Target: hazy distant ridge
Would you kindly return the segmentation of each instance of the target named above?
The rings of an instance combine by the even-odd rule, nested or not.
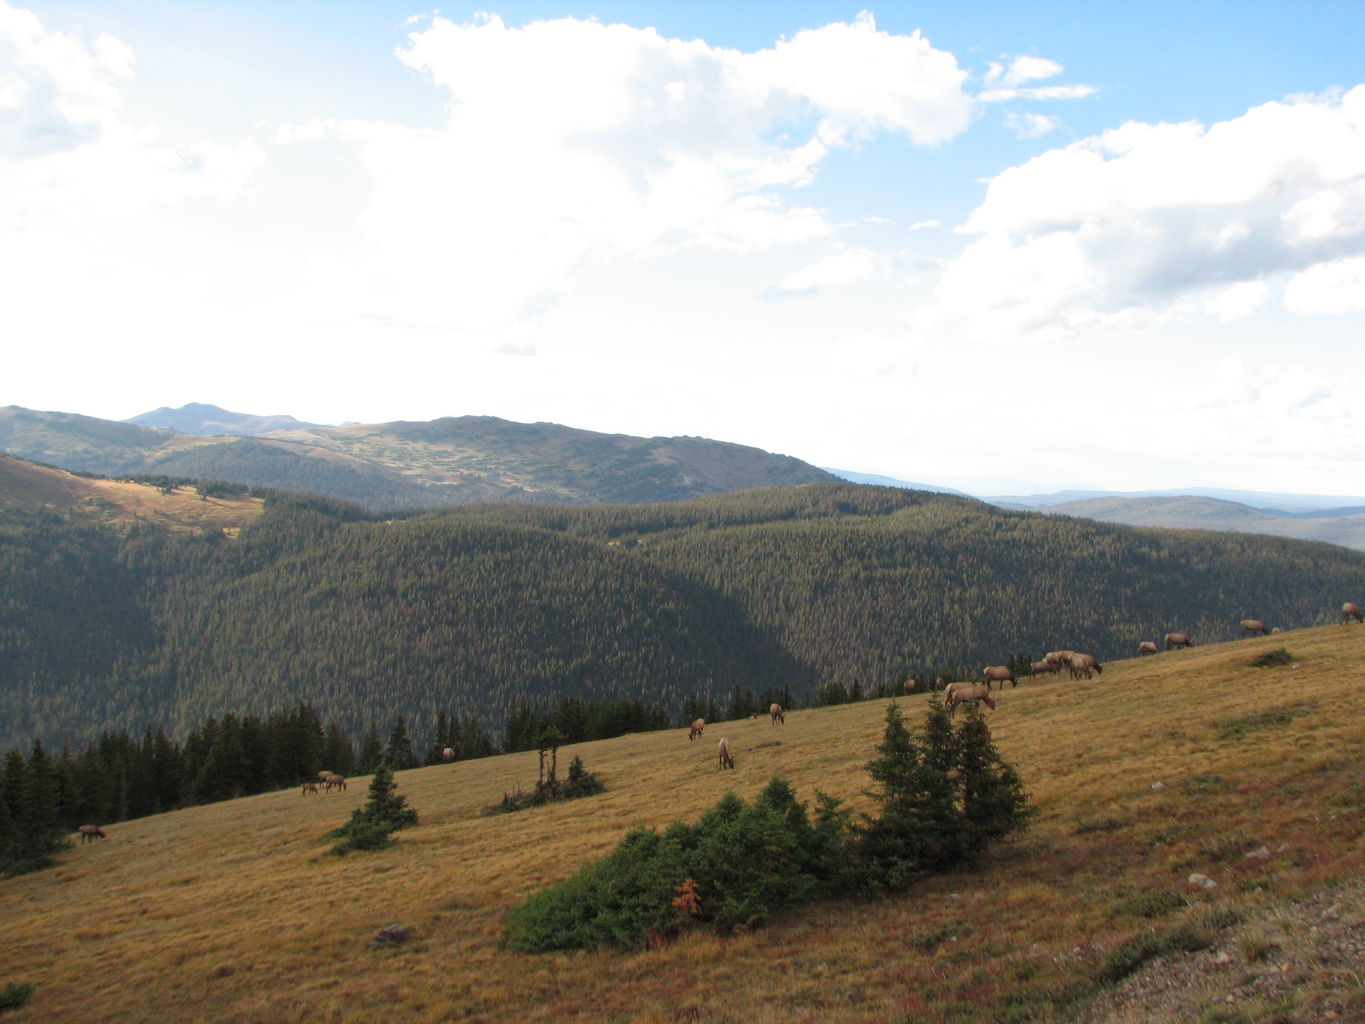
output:
[[[1255,533],[1305,540],[1323,541],[1365,551],[1365,513],[1348,508],[1323,510],[1319,512],[1278,513],[1260,510],[1241,503],[1196,496],[1173,497],[1101,497],[1051,504],[1040,510],[1050,514],[1066,515],[1135,526]]]
[[[164,407],[121,421],[139,426],[169,428],[185,434],[215,436],[227,435],[256,436],[274,431],[310,427],[319,425],[300,421],[289,415],[261,416],[231,412],[211,404],[191,403],[176,409]]]

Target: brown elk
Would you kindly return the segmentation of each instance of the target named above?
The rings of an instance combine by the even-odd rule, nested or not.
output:
[[[1343,624],[1353,621],[1357,623],[1365,622],[1365,616],[1362,616],[1361,610],[1357,604],[1353,602],[1347,602],[1342,605],[1341,620]]]
[[[451,747],[448,746],[443,748],[441,754],[443,762],[450,763],[454,761],[456,756],[456,751]]]
[[[1170,650],[1178,647],[1183,648],[1187,648],[1193,645],[1187,633],[1183,632],[1173,632],[1165,634],[1164,639],[1166,650]]]
[[[1139,657],[1158,653],[1158,647],[1156,643],[1152,641],[1148,641],[1144,640],[1139,643]]]
[[[785,715],[782,707],[776,703],[770,705],[770,712],[772,724],[785,724]]]
[[[1092,672],[1102,674],[1103,669],[1094,655],[1078,652],[1072,652],[1069,662],[1070,675],[1072,679],[1084,678],[1089,679]]]
[[[903,694],[908,695],[914,693],[918,687],[917,680],[913,678],[910,678],[905,680],[902,686],[902,690]]]
[[[83,844],[92,840],[106,840],[108,837],[104,830],[99,826],[86,824],[79,827],[77,831],[81,835]]]
[[[310,793],[315,795],[319,793],[318,784],[317,782],[309,781],[302,782],[302,788],[301,795],[306,795]]]
[[[983,677],[988,689],[993,682],[998,684],[997,688],[1002,690],[1006,680],[1013,686],[1017,686],[1017,681],[1013,670],[1007,666],[988,666],[983,669]]]
[[[1243,619],[1240,623],[1243,636],[1259,633],[1262,635],[1269,635],[1271,631],[1263,620],[1255,619]]]
[[[690,741],[702,736],[705,724],[703,718],[697,718],[691,724],[689,732],[689,739]]]
[[[345,791],[347,787],[347,781],[344,777],[334,774],[330,774],[324,781],[324,790],[329,791],[335,788]]]
[[[988,684],[984,682],[955,682],[948,685],[945,691],[945,702],[950,717],[954,714],[958,706],[963,703],[979,701],[984,703],[994,711],[996,703],[990,696],[990,689]]]
[[[718,769],[734,769],[735,767],[728,738],[722,737],[718,744]]]

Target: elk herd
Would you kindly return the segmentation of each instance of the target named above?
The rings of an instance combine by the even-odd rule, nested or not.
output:
[[[996,704],[991,694],[992,688],[1002,690],[1007,682],[1012,687],[1019,685],[1014,668],[1006,665],[984,667],[981,681],[949,682],[940,676],[935,688],[943,691],[945,704],[951,717],[961,704],[979,703],[995,710]],[[1031,662],[1028,676],[1057,675],[1066,670],[1072,680],[1090,679],[1103,673],[1103,667],[1093,654],[1069,650],[1050,651],[1040,660]],[[1270,628],[1262,619],[1247,618],[1240,621],[1242,636],[1279,634],[1280,628]],[[1187,631],[1167,632],[1162,639],[1166,651],[1195,646]],[[718,745],[718,767],[724,769],[735,768],[731,744],[728,738],[721,738]],[[1343,624],[1352,622],[1365,624],[1365,615],[1354,601],[1342,605],[1341,620]],[[1157,654],[1162,648],[1154,641],[1143,640],[1138,645],[1138,657]],[[785,724],[785,715],[779,704],[773,704],[769,710],[773,725]],[[705,722],[699,718],[692,722],[689,732],[689,740],[701,737]],[[907,679],[902,686],[902,692],[908,695],[919,689],[916,679]]]
[[[347,787],[347,780],[343,777],[326,769],[317,773],[317,781],[305,781],[302,785],[302,795],[318,794],[320,785],[324,793],[336,789],[345,791]]]

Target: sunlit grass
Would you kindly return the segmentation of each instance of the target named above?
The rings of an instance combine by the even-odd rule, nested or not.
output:
[[[695,819],[730,788],[749,801],[775,773],[790,778],[799,798],[812,803],[817,788],[869,810],[864,767],[881,735],[885,701],[790,713],[784,727],[763,719],[707,724],[706,741],[689,743],[685,729],[566,747],[609,787],[601,795],[488,818],[479,812],[537,775],[535,752],[398,773],[399,790],[422,819],[385,852],[328,858],[325,835],[365,800],[366,778],[345,792],[303,797],[294,789],[110,826],[110,842],[73,847],[54,870],[0,882],[0,983],[34,984],[32,998],[5,1021],[435,1022],[440,1021],[844,1021],[1054,1019],[1130,966],[1309,892],[1361,873],[1364,723],[1349,699],[1361,691],[1363,628],[1323,627],[1109,665],[1094,681],[1027,682],[1003,694],[989,719],[997,746],[1017,767],[1040,812],[1030,833],[993,851],[979,869],[927,879],[903,897],[877,903],[849,900],[815,906],[731,940],[696,933],[654,952],[534,955],[499,952],[496,944],[511,909],[532,892],[610,851],[629,827]],[[1290,642],[1299,668],[1250,669],[1251,657]],[[395,949],[368,948],[377,930],[395,921],[412,929],[413,941]],[[717,771],[714,742],[730,737],[738,770]],[[1218,889],[1193,894],[1184,881],[1194,871],[1214,877]],[[1250,957],[1271,932],[1253,930],[1242,942]],[[901,701],[914,725],[925,697]]]

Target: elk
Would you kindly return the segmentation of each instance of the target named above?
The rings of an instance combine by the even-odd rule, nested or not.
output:
[[[996,703],[990,696],[989,684],[983,682],[955,682],[948,685],[945,691],[945,700],[950,718],[954,714],[959,704],[978,701],[984,702],[993,711],[996,707]]]
[[[1069,662],[1070,674],[1072,679],[1084,678],[1091,679],[1091,672],[1102,674],[1103,669],[1094,655],[1078,652],[1072,652]]]
[[[329,791],[335,788],[345,791],[347,787],[347,781],[344,777],[334,774],[330,774],[324,781],[324,789]]]
[[[1177,647],[1186,648],[1194,645],[1186,632],[1172,632],[1165,635],[1164,640],[1166,649],[1170,650]]]
[[[1357,623],[1365,622],[1365,616],[1362,616],[1361,610],[1357,604],[1353,602],[1347,602],[1342,605],[1341,620],[1343,624],[1353,621]]]
[[[446,746],[442,751],[442,761],[449,764],[455,760],[456,752],[452,747]]]
[[[315,795],[319,793],[318,783],[313,781],[306,781],[302,783],[302,788],[301,795],[306,795],[310,793]]]
[[[1270,629],[1263,620],[1255,619],[1243,619],[1240,623],[1243,636],[1259,633],[1262,635],[1270,635]]]
[[[704,719],[698,718],[691,723],[689,734],[690,741],[702,736],[704,728]]]
[[[1156,643],[1152,641],[1148,641],[1144,640],[1139,643],[1139,656],[1142,657],[1150,654],[1154,654],[1158,652],[1158,647]]]
[[[102,828],[96,825],[87,825],[80,826],[77,831],[81,834],[83,844],[92,840],[105,840],[109,837]]]
[[[718,744],[718,769],[734,769],[735,767],[728,738],[722,737]]]
[[[998,688],[1002,690],[1006,680],[1013,686],[1017,686],[1017,681],[1013,670],[1007,666],[988,666],[983,669],[983,677],[988,689],[992,682],[998,684]]]
[[[770,705],[770,712],[772,724],[785,724],[785,715],[782,707],[776,703]]]

